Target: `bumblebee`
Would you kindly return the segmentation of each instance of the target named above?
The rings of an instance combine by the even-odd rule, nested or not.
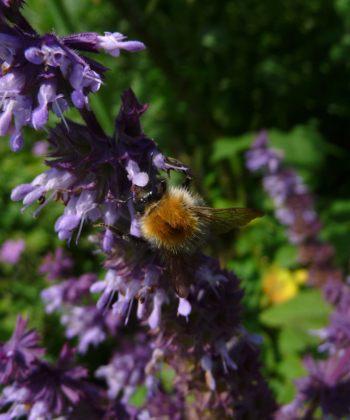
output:
[[[248,208],[233,208],[215,209],[207,207],[203,199],[193,194],[189,188],[191,179],[188,175],[181,187],[172,187],[168,188],[166,179],[160,176],[143,187],[135,185],[131,188],[134,194],[133,204],[136,217],[139,221],[141,236],[137,237],[133,235],[124,233],[116,227],[102,223],[94,226],[104,226],[111,230],[115,235],[135,244],[145,245],[160,252],[166,262],[173,288],[179,297],[184,298],[188,295],[190,287],[194,281],[200,253],[199,252],[203,247],[212,233],[216,234],[227,232],[233,228],[244,226],[252,220],[265,214],[261,211]]]

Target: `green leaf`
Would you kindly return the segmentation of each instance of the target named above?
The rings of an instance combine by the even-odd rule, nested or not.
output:
[[[285,245],[280,247],[277,251],[275,255],[275,261],[282,267],[289,268],[294,266],[296,262],[296,247],[291,245]]]
[[[300,326],[304,329],[315,328],[319,328],[326,324],[328,317],[332,310],[325,302],[319,290],[308,290],[302,292],[293,299],[281,304],[269,308],[263,311],[260,315],[260,321],[264,324],[271,327]]]
[[[169,367],[162,369],[161,380],[163,386],[165,390],[169,393],[170,393],[173,391],[174,387],[173,383],[175,375],[175,371]],[[164,367],[166,366],[165,364]]]
[[[147,391],[147,387],[145,386],[141,386],[136,389],[135,393],[132,394],[129,401],[130,403],[131,404],[137,407],[141,407],[144,403],[146,399]]]
[[[296,388],[294,384],[295,379],[306,375],[306,370],[304,369],[298,356],[289,354],[290,355],[285,356],[278,366],[278,370],[279,374],[283,375],[284,379],[278,390],[277,402],[280,404],[285,404],[290,402],[294,399]]]
[[[237,137],[226,137],[220,138],[215,141],[214,146],[213,154],[211,159],[213,163],[217,162],[223,159],[229,158],[241,151],[247,150],[250,146],[253,141],[254,137],[252,133],[245,133],[244,135]]]
[[[285,154],[285,158],[284,163],[288,165],[294,166],[299,170],[299,174],[304,178],[306,182],[309,182],[311,177],[315,177],[315,171],[320,170],[324,160],[326,149],[326,147],[324,139],[314,124],[307,125],[297,125],[289,132],[285,132],[275,129],[269,130],[268,134],[270,138],[270,145],[275,148],[283,150]]]
[[[308,328],[304,328],[306,327],[302,323],[296,326],[286,326],[280,331],[278,341],[279,345],[279,349],[284,358],[288,355],[295,354],[295,356],[299,353],[304,351],[306,347],[315,346],[319,345],[319,338],[309,334],[308,332]]]

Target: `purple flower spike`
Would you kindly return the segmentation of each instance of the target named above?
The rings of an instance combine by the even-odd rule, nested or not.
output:
[[[114,56],[118,56],[121,48],[132,52],[141,50],[145,48],[142,43],[135,41],[122,41],[125,37],[118,33],[112,34],[107,32],[105,37],[94,33],[86,33],[60,38],[53,34],[38,35],[25,20],[17,8],[13,15],[14,10],[11,6],[12,14],[4,13],[10,21],[12,16],[18,16],[13,21],[18,25],[12,27],[4,23],[0,31],[0,62],[3,72],[0,78],[0,107],[3,111],[0,115],[0,135],[5,135],[9,128],[13,114],[17,129],[29,124],[36,129],[43,127],[49,120],[49,109],[63,119],[63,113],[68,108],[66,99],[71,97],[73,103],[77,108],[89,107],[89,93],[98,91],[101,85],[107,68],[92,60],[78,54],[77,50],[99,53],[98,49],[102,48]],[[12,140],[13,150],[19,150],[19,134],[16,141]],[[32,114],[31,107],[33,103],[35,108]],[[2,15],[0,10],[0,20]]]
[[[64,124],[60,123],[51,131],[49,141],[52,150],[51,159],[45,162],[52,168],[39,176],[29,184],[15,188],[12,193],[12,200],[23,200],[24,209],[36,200],[42,201],[46,194],[50,194],[34,213],[34,217],[50,199],[60,200],[66,207],[63,214],[55,223],[55,230],[61,240],[70,239],[73,235],[73,230],[78,228],[77,239],[78,239],[84,224],[89,221],[94,222],[103,215],[105,223],[114,225],[122,215],[119,209],[124,206],[114,201],[130,197],[133,181],[145,186],[149,180],[148,172],[151,155],[156,152],[156,145],[153,140],[147,138],[141,129],[140,118],[147,108],[138,102],[130,88],[122,94],[122,108],[116,122],[116,130],[117,142],[102,132],[97,132],[92,120],[89,129],[69,120],[69,132]],[[38,125],[43,123],[47,116],[47,110],[50,105],[59,104],[62,99],[56,94],[54,82],[50,79],[42,85],[42,104],[34,110],[35,120]],[[139,236],[138,222],[134,216],[133,206],[130,200],[127,206],[130,210],[130,232]],[[109,253],[114,245],[113,235],[109,231],[105,237],[104,250]],[[123,212],[124,223],[128,223]],[[79,79],[76,83],[85,83]],[[136,143],[143,147],[136,148]]]
[[[335,267],[332,262],[334,251],[332,246],[320,240],[319,233],[322,228],[322,224],[313,207],[314,199],[308,188],[293,168],[282,166],[283,156],[282,152],[268,147],[269,140],[266,131],[262,131],[258,135],[251,148],[246,154],[246,162],[248,169],[253,171],[260,168],[264,171],[263,182],[264,189],[269,195],[276,206],[275,215],[282,225],[288,226],[287,234],[290,243],[298,245],[298,257],[301,264],[310,264],[308,279],[309,284],[321,286],[330,281],[340,281],[344,276],[340,269]],[[332,295],[327,294],[332,301]]]
[[[78,278],[70,278],[64,282],[60,283],[48,288],[41,291],[41,297],[46,304],[46,312],[50,313],[57,309],[62,310],[63,304],[68,303],[72,304],[75,303],[79,303],[81,298],[88,294],[91,284],[96,281],[96,276],[92,274],[86,274]]]
[[[117,32],[113,33],[109,32],[105,32],[105,36],[98,36],[97,39],[96,47],[104,49],[105,52],[117,58],[120,54],[120,49],[124,49],[130,52],[135,52],[143,50],[147,47],[141,42],[135,41],[122,41],[127,37],[122,35],[122,34]]]

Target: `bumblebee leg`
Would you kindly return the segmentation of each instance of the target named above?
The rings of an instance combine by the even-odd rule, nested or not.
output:
[[[116,199],[112,198],[108,198],[108,200],[122,204],[124,204],[128,202],[128,201],[134,197],[131,196],[125,200]]]
[[[109,229],[116,237],[123,239],[130,243],[134,245],[138,245],[142,246],[147,244],[147,241],[146,241],[142,238],[136,236],[129,233],[126,233],[119,229],[114,226],[103,223],[98,223],[100,224],[94,224],[93,227],[105,227]]]
[[[190,173],[188,172],[186,172],[186,177],[185,181],[182,184],[182,188],[186,188],[184,189],[189,190],[189,187],[192,180],[192,177]]]
[[[145,246],[148,244],[147,241],[140,237],[138,237],[129,233],[130,234],[124,234],[122,237],[122,238],[133,245],[140,246]]]
[[[192,181],[192,177],[190,172],[186,167],[186,171],[184,168],[184,170],[179,168],[180,169],[175,169],[180,171],[187,176],[186,177],[185,181],[182,184],[182,188],[184,188],[188,190],[191,182]],[[183,164],[179,161],[176,159],[168,157],[167,160],[172,164],[176,166],[181,166],[185,168]]]

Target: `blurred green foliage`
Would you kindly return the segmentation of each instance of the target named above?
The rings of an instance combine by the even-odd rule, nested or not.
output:
[[[131,85],[142,103],[150,101],[150,106],[142,121],[145,133],[154,138],[164,153],[182,160],[195,174],[194,187],[214,207],[247,206],[263,209],[267,216],[247,228],[213,239],[206,250],[217,256],[241,278],[246,291],[244,303],[247,308],[243,321],[249,331],[261,333],[265,340],[263,347],[266,374],[280,401],[289,401],[293,394],[292,379],[303,374],[301,358],[307,351],[315,351],[317,340],[307,335],[307,328],[317,328],[325,323],[329,309],[324,306],[318,292],[305,290],[293,300],[261,311],[261,280],[264,269],[273,262],[290,269],[298,268],[294,247],[288,244],[284,228],[273,218],[273,205],[262,190],[259,177],[250,175],[245,168],[244,154],[254,137],[253,130],[269,129],[272,145],[284,151],[286,164],[294,167],[315,194],[317,209],[324,224],[323,239],[331,242],[336,248],[336,261],[346,272],[348,268],[350,229],[350,168],[349,164],[350,108],[350,0],[224,0],[217,2],[206,0],[117,0],[28,0],[23,13],[40,33],[55,31],[60,36],[87,31],[119,31],[145,43],[148,50],[136,54],[122,53],[118,59],[102,54],[99,58],[109,69],[107,84],[91,100],[91,104],[106,131],[111,135],[114,121],[119,109],[121,91]],[[36,271],[44,254],[66,244],[58,240],[52,226],[64,208],[52,201],[33,219],[28,209],[21,215],[21,203],[10,201],[9,194],[15,186],[30,181],[45,169],[40,158],[33,157],[31,149],[35,141],[45,139],[45,132],[25,131],[25,149],[17,154],[11,152],[6,138],[0,142],[0,243],[9,238],[24,238],[28,245],[15,268],[0,262],[0,340],[8,339],[18,312],[31,315],[30,325],[44,332],[50,357],[56,354],[61,337],[53,336],[52,330],[63,332],[57,317],[45,315],[39,294],[45,283]],[[73,242],[69,250],[77,261],[76,276],[90,270],[102,274],[99,256],[92,256],[93,245],[86,239],[92,229],[85,226],[78,247]],[[94,350],[85,357],[85,363],[92,363]],[[71,110],[67,115],[77,120],[79,115]]]

